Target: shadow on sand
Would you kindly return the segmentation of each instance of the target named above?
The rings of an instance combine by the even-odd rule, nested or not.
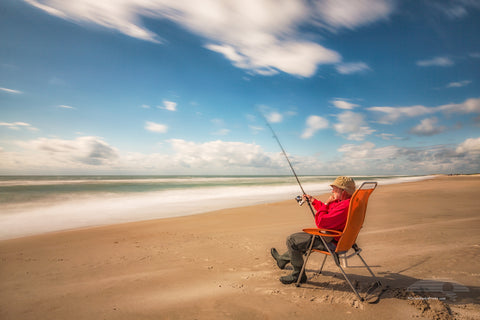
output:
[[[434,319],[454,319],[454,314],[450,307],[454,305],[477,304],[480,293],[480,287],[464,285],[450,279],[420,279],[404,275],[404,272],[425,262],[425,260],[397,272],[384,272],[378,271],[379,265],[370,266],[382,284],[382,287],[376,287],[374,278],[370,276],[364,266],[350,266],[344,269],[354,286],[367,303],[374,304],[378,303],[383,299],[397,299],[404,300],[418,309],[422,316]],[[357,298],[351,289],[337,266],[330,264],[319,274],[317,269],[307,269],[308,280],[301,288],[313,290],[322,290],[322,292],[340,292],[353,301]]]

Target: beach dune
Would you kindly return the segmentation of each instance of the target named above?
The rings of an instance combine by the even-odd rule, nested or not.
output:
[[[380,185],[371,197],[364,227],[358,239],[364,258],[383,283],[385,290],[374,305],[358,301],[332,261],[328,260],[323,275],[314,274],[322,257],[312,256],[307,267],[308,283],[299,287],[282,285],[277,279],[291,270],[279,270],[270,256],[271,246],[285,251],[285,237],[291,233],[313,226],[312,215],[305,206],[300,207],[292,200],[269,204],[223,210],[197,215],[66,231],[0,241],[0,319],[279,319],[334,318],[379,319],[478,319],[480,312],[480,224],[479,204],[480,175],[467,176],[439,176],[433,179],[392,185]],[[354,257],[346,270],[364,295],[373,279]],[[319,199],[326,200],[329,195],[318,195]]]

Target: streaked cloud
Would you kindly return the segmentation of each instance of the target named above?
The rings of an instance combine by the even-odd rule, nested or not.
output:
[[[250,47],[248,46],[235,48],[230,45],[206,45],[208,49],[221,53],[228,59],[232,61],[234,65],[240,68],[251,70],[256,73],[263,75],[271,75],[276,74],[280,71],[294,75],[304,77],[311,77],[316,71],[318,65],[335,63],[341,61],[341,56],[337,52],[328,49],[316,43],[295,41],[285,42],[276,41],[267,45]]]
[[[9,129],[16,130],[26,129],[29,130],[33,131],[37,131],[39,130],[31,125],[31,124],[23,122],[14,122],[10,123],[6,122],[0,122],[0,127],[5,127]]]
[[[258,133],[263,131],[264,129],[263,127],[259,126],[249,125],[250,131],[254,134],[258,134]]]
[[[467,16],[469,12],[473,8],[480,9],[480,2],[476,0],[456,0],[454,1],[434,1],[426,2],[426,4],[431,6],[437,10],[441,12],[451,19],[461,19]]]
[[[270,75],[283,72],[302,77],[311,77],[321,64],[335,64],[341,62],[340,54],[323,46],[316,42],[303,36],[299,28],[308,25],[320,26],[332,32],[342,29],[353,29],[388,18],[395,9],[393,1],[387,0],[338,1],[328,0],[319,0],[314,2],[282,0],[247,0],[243,1],[231,0],[182,1],[170,0],[157,1],[127,0],[110,2],[85,0],[78,0],[74,2],[50,0],[25,0],[30,4],[52,15],[79,23],[90,23],[116,30],[129,36],[148,41],[162,43],[161,36],[147,29],[142,23],[142,17],[157,19],[168,19],[197,34],[206,39],[205,47],[213,51],[220,53],[237,67],[262,75]],[[367,70],[366,64],[358,63],[338,66],[338,71],[346,74]]]
[[[449,83],[446,87],[447,88],[456,88],[463,87],[468,85],[473,81],[467,80],[463,80],[465,81],[453,82]]]
[[[23,92],[18,90],[12,89],[1,87],[0,86],[0,91],[7,92],[5,93],[18,94],[22,94]]]
[[[341,74],[348,74],[359,73],[364,72],[370,70],[370,68],[366,63],[362,62],[357,62],[355,63],[341,63],[336,65],[335,67],[337,71]]]
[[[347,110],[351,110],[359,106],[358,104],[354,104],[342,99],[336,99],[331,101],[331,103],[337,108]]]
[[[470,98],[459,104],[448,104],[435,107],[428,107],[420,105],[404,107],[391,107],[387,106],[381,107],[371,107],[366,109],[380,114],[379,122],[385,124],[390,124],[404,118],[409,118],[431,114],[439,112],[450,113],[458,113],[462,114],[473,113],[480,113],[480,98]]]
[[[317,22],[328,28],[338,29],[343,28],[354,29],[361,26],[376,22],[377,21],[387,19],[394,10],[395,8],[393,1],[386,0],[362,0],[350,1],[328,0],[322,0],[314,2],[314,3]]]
[[[454,63],[450,58],[446,57],[435,57],[431,59],[417,61],[417,65],[421,67],[428,67],[432,66],[447,67],[452,66],[455,64]]]
[[[153,122],[147,121],[144,128],[148,131],[156,133],[166,133],[168,130],[168,126],[166,125]]]
[[[177,111],[177,103],[172,101],[164,100],[163,99],[163,104],[162,106],[158,106],[158,108],[163,109],[170,111]]]
[[[379,122],[385,124],[390,124],[397,121],[402,118],[420,116],[436,112],[435,108],[431,108],[420,105],[415,106],[401,107],[391,107],[387,106],[377,107],[371,107],[366,110],[368,110],[379,113],[380,117]]]
[[[316,115],[312,115],[307,118],[306,123],[306,127],[301,136],[302,139],[306,139],[310,138],[319,130],[323,129],[328,128],[329,124],[328,120],[322,117]]]
[[[213,135],[222,136],[228,135],[230,132],[230,130],[225,128],[224,128],[217,130],[212,133]]]
[[[76,109],[76,108],[71,106],[65,105],[60,105],[57,107],[64,109]]]
[[[218,128],[216,131],[212,132],[212,135],[223,136],[227,135],[229,134],[231,130],[226,128],[225,127],[225,122],[223,119],[219,118],[213,118],[215,119],[211,119],[210,121],[214,126]]]
[[[377,136],[384,140],[388,140],[399,139],[401,138],[395,136],[394,134],[388,133],[380,133],[375,136]]]

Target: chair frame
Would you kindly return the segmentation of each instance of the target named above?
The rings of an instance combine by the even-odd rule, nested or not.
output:
[[[352,284],[340,262],[340,258],[342,258],[344,267],[348,267],[347,260],[355,256],[358,256],[374,279],[376,285],[381,287],[382,283],[378,279],[360,254],[361,250],[356,243],[356,239],[361,228],[362,228],[366,212],[369,196],[377,186],[377,182],[364,182],[354,193],[351,198],[345,227],[343,231],[315,228],[302,229],[313,236],[309,248],[306,253],[306,257],[296,284],[299,288],[301,278],[305,271],[308,260],[312,252],[318,252],[325,255],[322,264],[318,273],[321,274],[328,255],[331,256],[347,282],[358,298],[362,301],[364,300]],[[327,238],[339,237],[340,238],[334,251],[329,247]],[[316,237],[320,238],[326,250],[321,250],[312,248]],[[355,251],[351,255],[346,255],[351,248]]]

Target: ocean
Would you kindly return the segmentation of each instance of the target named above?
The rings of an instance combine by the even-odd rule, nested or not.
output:
[[[293,176],[125,176],[0,176],[0,240],[55,231],[86,227],[197,214],[222,209],[260,204],[292,199],[301,194],[301,190]],[[330,192],[329,184],[336,176],[300,176],[299,178],[306,193],[314,195]],[[359,176],[354,178],[358,186],[364,181],[376,181],[380,184],[389,184],[428,179],[433,176]]]

